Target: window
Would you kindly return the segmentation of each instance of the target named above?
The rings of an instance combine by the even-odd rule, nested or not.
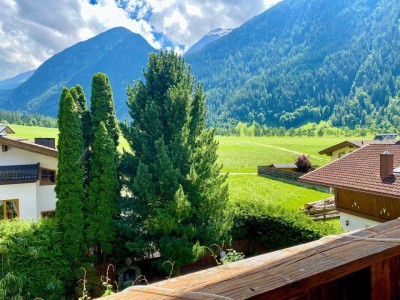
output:
[[[55,217],[55,211],[53,210],[49,210],[51,211],[42,211],[41,213],[41,217],[44,218],[54,219]]]
[[[340,158],[344,156],[345,155],[345,151],[338,153],[338,158]]]
[[[14,219],[15,218],[19,217],[19,200],[0,200],[0,220]]]
[[[40,185],[52,185],[56,184],[56,171],[54,170],[42,168],[40,168]]]

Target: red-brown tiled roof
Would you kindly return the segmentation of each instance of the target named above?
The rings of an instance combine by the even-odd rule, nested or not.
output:
[[[387,178],[381,178],[380,173],[380,155],[386,150],[394,154],[394,168],[400,167],[400,145],[396,144],[370,144],[355,151],[339,159],[334,161],[327,165],[300,177],[300,181],[312,183],[330,187],[340,188],[353,190],[399,198],[400,198],[400,174],[395,174]]]

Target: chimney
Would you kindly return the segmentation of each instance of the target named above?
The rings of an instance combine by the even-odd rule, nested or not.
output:
[[[393,158],[394,154],[390,153],[388,152],[390,151],[385,150],[383,154],[380,154],[380,176],[384,178],[391,176],[393,173]]]
[[[55,149],[55,138],[35,138],[35,144],[41,145],[44,146]]]

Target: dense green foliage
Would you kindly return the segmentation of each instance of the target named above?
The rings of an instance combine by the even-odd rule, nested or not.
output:
[[[237,203],[234,217],[233,238],[252,238],[262,245],[266,251],[271,251],[285,248],[315,240],[330,234],[338,234],[337,228],[322,222],[316,222],[312,220],[307,216],[302,214],[297,211],[285,209],[281,206],[269,202],[265,203],[253,202],[251,205],[248,200],[244,205]]]
[[[85,203],[85,209],[87,212],[85,220],[86,224],[86,241],[89,246],[95,245],[99,245],[102,250],[105,254],[110,254],[112,249],[112,244],[115,240],[115,230],[113,224],[113,219],[116,214],[116,206],[115,201],[119,187],[116,161],[114,153],[116,152],[113,140],[109,135],[103,121],[101,121],[97,131],[94,136],[92,147],[92,152],[90,158],[90,170],[89,183],[87,189],[87,200]]]
[[[96,73],[93,77],[92,86],[91,103],[90,110],[91,114],[92,130],[92,134],[93,136],[100,126],[100,122],[104,122],[108,133],[113,140],[115,147],[118,146],[119,133],[118,122],[115,114],[114,105],[113,95],[109,80],[106,74],[100,73]]]
[[[21,221],[17,220],[0,222],[0,252],[2,263],[0,277],[0,299],[11,299],[10,294],[19,294],[24,296],[29,292],[30,296],[22,299],[27,299],[42,298],[48,300],[54,300],[63,299],[65,292],[65,284],[70,273],[68,261],[64,255],[63,250],[63,242],[62,234],[57,223],[53,220],[43,219],[38,222]],[[7,289],[7,296],[2,298],[2,293]]]
[[[261,124],[289,127],[296,127],[304,122],[330,119],[334,125],[353,127],[357,125],[375,125],[384,126],[388,123],[398,126],[400,122],[398,105],[399,101],[400,73],[400,34],[399,17],[400,3],[396,0],[344,0],[340,1],[322,0],[315,1],[301,0],[285,0],[192,55],[187,55],[187,60],[192,66],[193,72],[197,79],[203,81],[208,101],[209,120],[212,125],[228,124],[242,121],[249,123],[256,121]]]
[[[0,123],[9,123],[21,125],[36,126],[49,127],[53,128],[57,127],[57,120],[51,117],[38,114],[31,114],[18,112],[14,111],[0,110]]]
[[[226,205],[228,200],[227,187],[224,183],[226,175],[218,175],[220,167],[217,163],[217,144],[214,140],[214,131],[205,129],[205,98],[201,86],[194,87],[194,80],[181,57],[173,53],[162,52],[158,55],[152,53],[149,58],[148,67],[144,74],[147,82],[137,81],[133,87],[128,87],[128,103],[133,122],[122,129],[134,153],[125,153],[121,166],[125,187],[133,194],[127,193],[124,203],[122,230],[129,240],[127,247],[131,250],[139,252],[159,250],[164,261],[174,261],[176,267],[195,260],[203,253],[201,246],[223,241],[230,226]]]
[[[35,112],[56,117],[59,97],[63,86],[74,86],[79,82],[85,91],[89,100],[93,73],[100,72],[108,73],[114,92],[114,97],[117,103],[117,113],[120,117],[127,116],[126,103],[126,85],[134,78],[142,78],[142,68],[146,65],[148,53],[158,51],[150,46],[143,37],[124,28],[118,27],[109,30],[83,42],[78,43],[53,56],[42,64],[28,80],[19,86],[8,95],[0,96],[0,108],[7,109],[21,110],[31,113]]]
[[[84,180],[84,171],[82,157],[84,150],[84,145],[81,121],[79,112],[74,100],[69,90],[65,87],[61,95],[58,119],[59,134],[58,145],[58,164],[57,181],[55,189],[57,198],[56,209],[56,216],[59,222],[60,228],[63,234],[62,241],[62,245],[66,258],[70,261],[72,269],[76,268],[79,264],[82,256],[85,252],[84,243],[84,222],[83,218]]]
[[[82,86],[78,85],[77,86],[70,89],[71,94],[74,99],[76,105],[80,116],[82,126],[82,130],[84,142],[85,149],[89,147],[91,142],[92,119],[91,114],[88,109],[87,107],[85,94],[83,90]]]

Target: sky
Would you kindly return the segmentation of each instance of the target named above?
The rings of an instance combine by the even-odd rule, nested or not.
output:
[[[37,68],[42,63],[51,56],[76,43],[90,38],[113,27],[122,26],[140,34],[155,48],[169,48],[181,53],[185,51],[209,31],[216,28],[236,28],[281,0],[0,0],[0,80],[7,79],[23,72]]]

